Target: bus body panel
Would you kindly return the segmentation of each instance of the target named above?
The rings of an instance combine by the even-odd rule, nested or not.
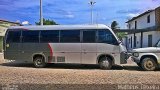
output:
[[[58,59],[56,61],[56,63],[81,63],[81,43],[52,43],[50,44],[52,48],[53,56],[55,56],[56,58],[63,58],[66,60],[62,60],[62,61]]]
[[[96,64],[97,56],[97,43],[82,43],[82,64]]]
[[[20,54],[21,52],[21,44],[17,43],[10,43],[3,45],[7,48],[6,49],[4,52],[4,57],[10,60],[15,60],[16,59],[17,60],[21,58]]]

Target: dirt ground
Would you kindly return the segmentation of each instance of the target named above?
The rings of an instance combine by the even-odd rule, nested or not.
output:
[[[45,68],[34,68],[32,64],[9,62],[3,59],[3,54],[0,54],[0,90],[38,90],[68,90],[76,90],[74,89],[83,90],[112,90],[116,89],[125,90],[131,89],[129,90],[138,89],[144,90],[149,89],[159,90],[160,88],[160,70],[154,71],[143,71],[137,66],[130,61],[128,62],[133,64],[128,64],[119,66],[115,66],[110,70],[103,70],[99,69],[99,67],[95,65],[86,65],[58,64],[50,64]]]

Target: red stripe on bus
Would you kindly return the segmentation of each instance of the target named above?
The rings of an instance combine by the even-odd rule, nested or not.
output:
[[[51,56],[50,60],[47,61],[50,63],[51,63],[53,56],[53,50],[50,44],[48,42],[48,46],[50,50],[50,58]]]
[[[20,29],[25,30],[30,30],[25,28],[20,28]]]

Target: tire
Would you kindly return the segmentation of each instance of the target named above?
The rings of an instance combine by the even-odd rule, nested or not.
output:
[[[33,62],[35,67],[38,68],[42,68],[46,66],[45,60],[44,57],[43,57],[37,56],[39,57],[35,57]]]
[[[157,64],[154,59],[150,57],[147,57],[143,59],[141,65],[142,69],[146,71],[153,71],[157,69]]]
[[[102,57],[99,62],[99,64],[100,68],[104,70],[108,70],[111,69],[112,65],[111,59],[108,57]]]

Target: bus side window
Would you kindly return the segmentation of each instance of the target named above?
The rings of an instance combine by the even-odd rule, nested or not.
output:
[[[21,31],[9,31],[7,35],[7,39],[6,42],[9,43],[20,43],[20,41]]]
[[[41,30],[40,41],[42,43],[50,43],[48,42],[58,43],[59,41],[59,31],[57,30],[43,30],[42,32]]]
[[[95,43],[96,41],[96,31],[83,31],[83,42],[86,43]]]
[[[61,30],[60,35],[60,42],[63,43],[80,43],[80,30]]]
[[[22,31],[22,42],[25,43],[38,43],[39,41],[39,31],[29,31],[25,30],[27,31]]]
[[[105,43],[115,45],[119,44],[118,43],[116,39],[112,33],[108,30],[99,30],[98,33],[98,43]]]

